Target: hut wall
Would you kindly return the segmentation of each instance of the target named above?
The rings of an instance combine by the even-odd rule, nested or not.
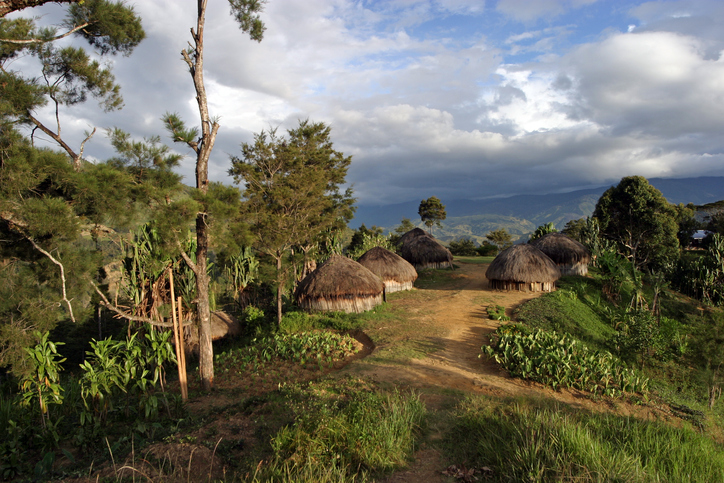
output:
[[[413,281],[403,282],[399,282],[392,280],[383,280],[385,287],[385,293],[391,293],[399,291],[410,290],[413,288]]]
[[[418,272],[425,269],[444,269],[452,267],[452,262],[448,261],[442,262],[432,262],[421,264],[413,264],[415,268]]]
[[[562,275],[580,275],[584,276],[588,274],[588,265],[585,263],[579,263],[571,265],[557,265]]]
[[[519,291],[544,292],[551,292],[555,290],[555,282],[523,282],[499,280],[490,280],[490,288],[496,290],[501,290],[510,291],[515,290]]]
[[[343,311],[349,313],[361,313],[369,310],[383,303],[383,296],[381,292],[380,294],[373,296],[349,298],[342,298],[334,300],[321,298],[315,299],[305,297],[304,301],[299,301],[300,307],[307,310],[314,311]]]

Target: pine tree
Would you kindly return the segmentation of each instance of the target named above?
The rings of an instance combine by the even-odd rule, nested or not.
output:
[[[237,183],[244,183],[244,213],[250,224],[257,248],[274,259],[277,273],[277,320],[281,323],[282,311],[282,300],[285,278],[283,259],[292,247],[314,243],[320,236],[343,228],[353,215],[351,189],[340,193],[340,186],[344,183],[351,157],[334,150],[330,137],[331,129],[323,123],[313,123],[306,120],[301,121],[298,128],[289,130],[286,138],[278,136],[276,130],[258,133],[253,144],[243,143],[241,157],[231,156],[232,166],[229,172]]]
[[[85,102],[89,96],[95,97],[106,111],[121,109],[123,102],[119,88],[109,67],[91,56],[83,47],[71,46],[57,47],[55,41],[70,36],[82,38],[102,55],[129,55],[145,36],[140,19],[132,8],[121,1],[113,2],[106,0],[85,0],[69,7],[64,25],[68,30],[60,35],[56,28],[37,28],[33,19],[21,18],[12,20],[0,19],[0,111],[4,126],[13,123],[25,124],[41,131],[54,140],[70,157],[76,171],[80,170],[85,143],[95,134],[95,128],[90,132],[77,150],[69,145],[62,137],[61,112],[63,108]],[[13,60],[19,56],[28,54],[38,58],[40,71],[33,75],[10,70]],[[50,102],[55,110],[54,126],[38,117],[36,111]]]

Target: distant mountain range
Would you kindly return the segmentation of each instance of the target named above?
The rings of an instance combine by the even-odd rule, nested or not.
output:
[[[539,226],[552,221],[560,231],[569,220],[590,216],[601,194],[612,185],[563,193],[540,195],[523,195],[483,200],[441,200],[446,207],[447,215],[442,228],[435,227],[432,235],[446,242],[463,237],[472,239],[479,243],[485,239],[485,235],[494,230],[504,228],[516,239],[525,238]],[[724,177],[700,177],[679,179],[657,178],[649,179],[650,184],[660,190],[670,203],[703,205],[724,199]],[[420,201],[416,200],[403,203],[380,206],[359,206],[350,226],[356,228],[363,224],[369,227],[373,225],[391,230],[398,226],[403,218],[409,218],[417,227],[422,225],[417,213]]]

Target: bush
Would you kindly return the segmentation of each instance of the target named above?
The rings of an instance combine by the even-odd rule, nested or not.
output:
[[[449,244],[449,248],[451,253],[456,256],[475,256],[479,253],[476,250],[475,244],[472,240],[468,239],[461,239],[457,241],[451,241]]]
[[[483,242],[480,246],[476,248],[476,252],[481,256],[496,256],[498,252],[498,247],[495,245],[487,241],[483,241]]]

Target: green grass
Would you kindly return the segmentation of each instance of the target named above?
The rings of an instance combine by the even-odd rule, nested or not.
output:
[[[564,282],[559,290],[529,301],[517,308],[514,315],[514,320],[536,328],[570,335],[580,340],[593,348],[601,350],[611,350],[608,342],[616,332],[594,307],[605,305],[607,303],[595,297],[601,292],[593,281],[583,280],[574,280],[580,278],[576,276],[573,281]],[[568,281],[574,277],[566,277]]]
[[[454,259],[455,262],[473,264],[488,264],[492,262],[495,257],[489,256],[455,256]]]
[[[454,288],[455,285],[461,282],[455,278],[456,274],[455,270],[449,269],[426,269],[418,272],[418,277],[414,284],[415,288],[422,289],[449,289]]]
[[[293,386],[284,389],[284,394],[290,404],[289,409],[295,416],[293,424],[280,429],[270,440],[274,455],[270,464],[257,475],[255,481],[366,481],[370,475],[387,473],[406,464],[414,450],[425,424],[425,408],[417,394],[406,392],[384,392],[357,379],[348,379],[344,381],[324,381],[303,387]]]
[[[483,397],[471,397],[464,401],[457,410],[454,424],[446,439],[446,453],[451,461],[462,462],[469,468],[487,466],[493,470],[493,481],[551,482],[556,481],[614,482],[724,482],[724,450],[713,440],[689,427],[676,428],[661,422],[645,421],[631,417],[608,414],[593,414],[549,401],[527,400],[495,400]]]

